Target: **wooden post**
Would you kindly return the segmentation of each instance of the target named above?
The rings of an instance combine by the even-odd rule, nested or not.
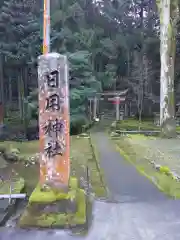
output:
[[[124,116],[127,117],[128,115],[128,107],[127,102],[125,102],[124,109],[124,114],[125,112]]]
[[[92,119],[92,99],[89,99],[90,103],[90,107],[89,105],[90,109],[90,123]]]
[[[93,116],[94,120],[97,116],[97,97],[94,97],[94,107],[93,111],[94,110]]]
[[[129,105],[129,115],[131,118],[132,112],[132,104],[130,100]]]
[[[61,189],[67,188],[69,179],[70,171],[70,158],[69,154],[70,150],[69,135],[69,97],[68,74],[68,69],[66,56],[61,55],[57,53],[49,53],[40,56],[38,60],[38,72],[39,94],[39,128],[40,150],[40,182],[42,185],[45,184]]]
[[[119,100],[119,96],[116,96],[116,121],[119,121],[120,114],[119,111],[119,107],[120,103]]]
[[[97,101],[97,116],[99,119],[100,107],[100,100],[102,99],[98,98]]]

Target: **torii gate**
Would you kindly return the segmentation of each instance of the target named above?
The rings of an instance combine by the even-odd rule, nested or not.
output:
[[[105,92],[99,93],[101,92],[96,93],[94,97],[88,98],[90,105],[90,120],[93,120],[91,119],[92,111],[93,108],[93,119],[96,119],[97,117],[97,106],[99,101],[101,101],[105,100],[105,96],[109,96],[108,99],[108,101],[112,102],[116,107],[116,121],[118,121],[120,117],[120,108],[119,110],[120,103],[125,101],[126,100],[126,96],[128,92],[128,89],[121,91]]]

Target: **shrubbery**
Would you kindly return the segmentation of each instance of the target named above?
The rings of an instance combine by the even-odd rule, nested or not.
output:
[[[76,135],[88,130],[91,126],[92,128],[93,123],[89,121],[88,120],[86,117],[82,116],[77,116],[73,118],[74,117],[72,117],[70,125],[70,134],[72,135]]]
[[[10,140],[21,141],[26,139],[29,140],[34,140],[38,139],[39,133],[38,125],[38,121],[36,117],[36,119],[31,119],[28,126],[26,130],[20,119],[17,119],[17,117],[13,118],[13,116],[9,116],[5,121],[5,126],[4,130],[0,131],[0,140]],[[93,123],[88,120],[84,115],[77,115],[75,116],[71,116],[70,123],[70,134],[72,135],[76,135],[86,131],[90,128],[92,127]]]

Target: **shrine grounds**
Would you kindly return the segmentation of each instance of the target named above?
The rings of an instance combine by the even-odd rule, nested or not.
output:
[[[111,127],[109,122],[104,123],[100,122],[88,133],[81,134],[77,136],[71,136],[71,175],[75,175],[79,178],[81,186],[88,188],[95,198],[92,208],[92,214],[93,218],[87,231],[81,232],[75,232],[75,235],[66,231],[48,229],[43,231],[26,229],[17,229],[16,221],[12,218],[7,221],[6,227],[1,229],[3,239],[9,239],[13,237],[18,240],[21,236],[38,239],[59,239],[59,236],[66,240],[75,239],[81,239],[92,240],[96,238],[101,239],[170,239],[176,240],[180,238],[179,223],[179,215],[180,203],[177,198],[180,198],[180,173],[179,156],[180,152],[179,147],[180,139],[165,139],[155,135],[150,134],[153,126],[151,122],[142,123],[144,129],[149,134],[131,133],[125,133],[126,129],[125,125],[129,127],[134,126],[133,132],[137,130],[137,121],[130,120],[131,124],[124,122],[119,123],[124,133],[118,132]],[[0,148],[6,148],[7,154],[9,160],[5,161],[1,158],[1,166],[5,166],[10,169],[14,169],[25,181],[26,191],[29,196],[37,184],[39,177],[38,150],[38,141],[20,142],[8,141],[0,144]],[[18,157],[13,160],[10,153]],[[82,236],[74,236],[78,234]]]
[[[175,139],[163,139],[158,136],[150,136],[142,134],[132,134],[128,132],[127,134],[115,133],[114,127],[112,127],[109,135],[113,142],[116,150],[127,160],[135,166],[139,173],[144,175],[162,191],[168,195],[176,198],[180,198],[180,171],[179,156],[180,152],[179,148],[180,140],[178,137]],[[93,139],[89,134],[82,134],[71,137],[71,175],[75,175],[79,180],[82,187],[87,188],[88,187],[92,194],[97,198],[107,198],[107,188],[104,179],[103,169],[99,164],[99,156],[97,146]],[[5,163],[10,172],[13,168],[25,181],[25,186],[28,197],[37,185],[39,178],[39,146],[38,141],[6,141],[0,143],[0,149],[6,149],[8,158],[5,162],[1,155],[0,158],[1,166],[4,170],[4,165]],[[138,121],[131,119],[130,120],[122,121],[116,126],[116,131],[134,131],[138,130]],[[155,126],[151,121],[143,121],[140,128],[144,131],[158,131],[159,127]],[[110,128],[110,123],[105,124],[106,129],[101,128],[104,124],[100,122],[95,129],[92,129],[92,134],[96,133],[97,130],[101,132]],[[177,131],[179,131],[179,127],[177,127]]]
[[[153,133],[161,129],[157,126],[156,126],[150,121],[143,121],[141,125],[141,129],[143,133],[138,133],[138,121],[134,120],[127,120],[118,123],[115,130],[112,126],[111,138],[114,144],[116,150],[131,164],[137,169],[139,173],[143,175],[151,181],[159,190],[163,192],[167,195],[174,198],[180,198],[180,165],[179,161],[180,151],[180,139],[179,134],[180,126],[177,127],[177,138],[171,139],[161,138],[160,133]]]
[[[71,151],[70,155],[71,159],[71,174],[77,176],[80,181],[80,185],[83,187],[88,186],[90,191],[98,198],[102,198],[106,197],[106,187],[103,180],[103,174],[98,166],[98,162],[99,160],[95,158],[93,147],[88,134],[76,136],[71,136]],[[25,180],[25,187],[28,197],[32,192],[38,183],[39,177],[39,167],[38,156],[39,146],[38,141],[14,142],[16,141],[6,141],[0,143],[0,150],[5,149],[7,153],[8,158],[6,162],[3,158],[4,157],[0,157],[0,164],[3,168],[2,171],[4,171],[4,163],[11,173],[12,168]]]

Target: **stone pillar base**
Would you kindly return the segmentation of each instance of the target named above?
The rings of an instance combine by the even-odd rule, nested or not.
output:
[[[29,199],[29,203],[23,214],[20,219],[18,225],[23,228],[61,228],[81,226],[86,224],[86,198],[85,191],[79,188],[77,179],[71,176],[69,183],[69,189],[66,193],[59,190],[45,189],[41,189],[40,184],[36,187]]]

